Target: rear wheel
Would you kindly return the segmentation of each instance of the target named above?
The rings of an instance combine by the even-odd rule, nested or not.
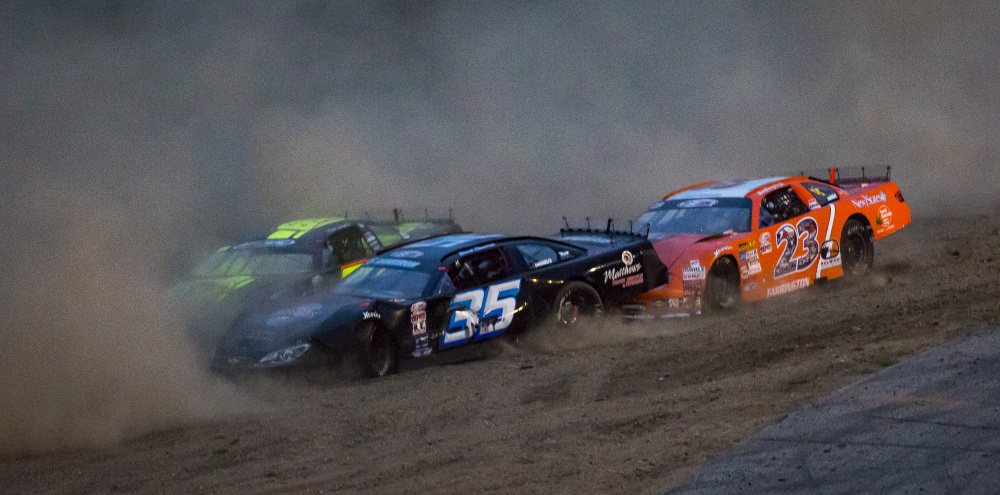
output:
[[[868,223],[854,218],[847,220],[842,231],[840,243],[841,249],[840,253],[844,275],[850,278],[858,277],[868,272],[872,266],[874,253],[873,234],[871,227]]]
[[[742,301],[742,295],[740,289],[740,271],[733,258],[725,257],[715,260],[706,277],[705,289],[702,301],[702,311],[706,313],[725,312],[734,312],[739,309]]]
[[[556,323],[563,327],[575,327],[603,313],[603,306],[600,296],[596,290],[586,283],[578,281],[570,281],[563,286],[555,297],[555,304],[553,309]]]
[[[358,364],[362,373],[369,377],[381,377],[395,371],[398,364],[395,344],[390,333],[382,326],[372,321],[368,321],[359,326],[356,337]]]

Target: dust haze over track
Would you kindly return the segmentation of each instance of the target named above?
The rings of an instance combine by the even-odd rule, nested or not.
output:
[[[562,2],[541,6],[501,3],[424,6],[386,3],[287,2],[257,5],[99,2],[6,2],[0,6],[0,84],[3,235],[0,298],[8,316],[0,326],[0,409],[6,428],[0,437],[17,451],[99,442],[239,408],[208,378],[195,371],[180,330],[167,311],[164,289],[191,256],[249,229],[296,217],[385,207],[452,208],[464,228],[482,231],[549,233],[558,228],[561,215],[635,217],[669,189],[705,180],[775,175],[832,166],[890,164],[917,217],[996,207],[1000,97],[993,83],[1000,74],[1000,7],[973,2],[895,6],[817,3],[795,6],[766,2],[693,6],[652,2],[612,8],[600,2]],[[64,423],[84,403],[96,433],[59,438],[58,431],[88,431]]]

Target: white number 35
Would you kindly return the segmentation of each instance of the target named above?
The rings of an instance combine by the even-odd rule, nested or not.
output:
[[[511,324],[516,306],[515,297],[519,293],[521,279],[510,281],[456,294],[451,301],[451,307],[458,306],[464,308],[453,313],[448,328],[442,335],[441,349],[465,343],[471,339],[480,340],[500,335]]]

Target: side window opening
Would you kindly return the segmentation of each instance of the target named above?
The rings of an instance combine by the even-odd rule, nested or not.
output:
[[[404,241],[404,239],[398,229],[393,226],[381,224],[373,223],[369,227],[372,232],[376,235],[381,245],[385,248],[398,244]]]
[[[791,186],[789,186],[773,192],[764,197],[761,204],[760,226],[765,227],[809,212],[809,208],[795,192]],[[766,223],[769,219],[770,223]]]
[[[522,256],[529,269],[537,268],[554,263],[559,259],[555,250],[548,246],[540,244],[519,244],[515,246]]]
[[[371,246],[365,240],[361,231],[358,227],[352,226],[340,230],[330,235],[324,243],[324,247],[328,254],[329,258],[326,264],[326,269],[334,269],[343,265],[371,257],[373,253]]]
[[[816,199],[820,206],[825,206],[830,203],[839,199],[839,195],[836,190],[829,186],[823,184],[811,183],[804,183],[805,188],[809,191],[812,196]]]
[[[457,260],[448,268],[447,273],[455,285],[456,290],[463,290],[481,285],[485,285],[504,278],[511,274],[511,269],[501,249],[497,248],[466,256]]]

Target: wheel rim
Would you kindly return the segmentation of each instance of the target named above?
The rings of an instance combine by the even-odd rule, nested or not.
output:
[[[866,248],[864,240],[859,233],[853,233],[848,236],[847,241],[841,250],[842,262],[846,271],[852,273],[856,273],[864,271],[867,267],[865,262]]]
[[[600,304],[593,301],[585,294],[580,291],[573,291],[565,295],[561,303],[558,318],[559,322],[564,325],[575,325],[584,317],[593,316],[599,314],[601,310]]]
[[[378,375],[382,375],[387,374],[391,365],[391,357],[392,351],[389,336],[384,332],[377,329],[372,333],[368,348],[369,363],[373,371]]]

